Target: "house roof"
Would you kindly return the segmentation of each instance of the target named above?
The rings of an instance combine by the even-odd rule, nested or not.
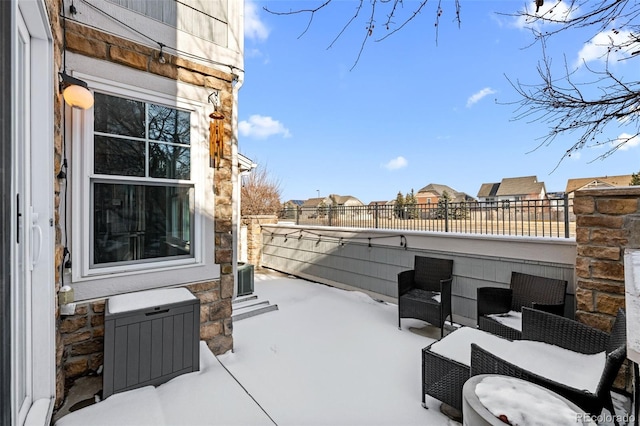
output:
[[[547,192],[547,197],[550,198],[563,198],[565,194],[565,192],[559,191],[555,192]]]
[[[326,200],[326,197],[322,197],[320,198],[312,198],[308,199],[303,202],[303,207],[317,207],[318,205]]]
[[[285,204],[289,205],[293,205],[302,206],[303,205],[305,201],[303,200],[289,200],[284,203]]]
[[[457,202],[460,201],[476,201],[476,198],[468,194],[463,192],[458,192],[460,193],[457,193],[455,201]]]
[[[343,196],[335,194],[331,194],[326,197],[315,198],[311,198],[304,201],[302,205],[304,207],[317,207],[320,203],[324,202],[326,206],[333,205],[343,205],[350,201],[354,201],[360,205],[365,205],[358,198],[349,195]]]
[[[417,193],[426,192],[436,192],[440,197],[446,191],[453,198],[459,192],[454,189],[446,185],[439,184],[435,184],[431,183],[417,191]]]
[[[435,184],[431,183],[417,191],[416,196],[421,193],[433,193],[439,197],[441,197],[446,191],[450,197],[452,202],[463,202],[473,200],[475,200],[475,198],[463,192],[459,192],[452,188],[446,185],[439,184]]]
[[[238,153],[238,164],[240,171],[240,172],[251,171],[251,170],[256,168],[257,164],[253,162],[250,158],[247,157],[242,154]]]
[[[495,197],[497,193],[500,183],[483,183],[480,188],[477,195],[479,197]]]
[[[365,205],[357,198],[349,195],[343,196],[335,194],[332,194],[328,196],[335,204],[339,205],[343,205],[347,203],[349,201],[355,201],[361,205]]]
[[[506,196],[528,194],[534,194],[541,193],[544,189],[544,182],[538,182],[536,176],[524,176],[526,177],[507,178],[503,178],[496,193],[497,196]]]
[[[633,175],[619,175],[617,176],[594,177],[570,179],[567,182],[566,192],[567,194],[586,187],[612,187],[629,186]]]

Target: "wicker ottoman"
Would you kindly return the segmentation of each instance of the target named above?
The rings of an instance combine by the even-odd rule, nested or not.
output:
[[[422,351],[422,380],[423,384],[422,395],[423,407],[425,403],[425,395],[429,395],[462,412],[462,392],[463,386],[470,376],[471,342],[485,346],[498,345],[511,342],[508,340],[471,327],[461,327],[439,340],[426,347]],[[447,347],[456,348],[469,348],[466,352],[457,350],[457,356],[448,355]]]

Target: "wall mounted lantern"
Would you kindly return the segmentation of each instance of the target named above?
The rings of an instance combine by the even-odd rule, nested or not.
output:
[[[82,80],[78,79],[67,74],[65,70],[59,74],[60,78],[60,87],[65,101],[69,106],[85,110],[91,108],[94,103],[94,98],[92,94],[88,89],[87,83]]]
[[[63,17],[63,44],[62,48],[63,62],[63,70],[59,74],[60,80],[59,85],[66,103],[73,108],[77,108],[85,110],[91,108],[94,103],[94,98],[92,93],[88,90],[88,86],[86,82],[77,78],[68,75],[66,71],[66,18],[64,5],[64,1],[62,7]],[[72,0],[70,8],[70,12],[73,16],[78,12]]]

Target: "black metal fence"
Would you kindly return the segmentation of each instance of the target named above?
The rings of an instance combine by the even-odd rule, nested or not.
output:
[[[322,225],[326,226],[433,231],[483,234],[570,238],[575,236],[575,219],[572,212],[572,200],[566,197],[557,199],[478,202],[480,201],[455,203],[444,200],[435,204],[385,205],[351,206],[319,205],[315,207],[285,207],[280,214],[280,220],[294,222],[299,225]]]

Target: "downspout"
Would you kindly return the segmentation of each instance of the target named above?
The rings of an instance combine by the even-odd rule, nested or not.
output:
[[[237,282],[238,254],[238,243],[241,225],[240,210],[240,197],[241,187],[238,158],[238,97],[239,91],[244,82],[244,72],[239,70],[232,88],[233,103],[232,110],[232,138],[231,151],[232,155],[231,176],[233,185],[232,194],[232,226],[234,230],[232,234],[232,265],[234,281],[233,295],[232,300],[236,299],[238,288]]]

